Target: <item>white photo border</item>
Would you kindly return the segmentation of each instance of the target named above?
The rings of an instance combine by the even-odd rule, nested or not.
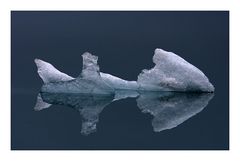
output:
[[[240,43],[240,3],[236,0],[221,1],[217,0],[203,0],[199,1],[187,0],[150,0],[146,1],[128,0],[120,0],[116,1],[112,0],[70,0],[66,1],[54,0],[43,0],[39,1],[23,0],[2,0],[0,3],[0,28],[0,51],[1,61],[0,65],[1,79],[1,86],[2,84],[1,95],[0,130],[0,158],[4,161],[35,161],[52,160],[65,161],[69,160],[73,161],[78,160],[112,160],[116,161],[129,160],[136,160],[140,161],[145,160],[155,160],[157,159],[166,161],[175,160],[193,161],[214,160],[222,161],[229,160],[234,161],[240,159],[240,125],[240,105],[238,95],[240,78],[240,74],[238,70],[240,70]],[[11,27],[10,23],[12,10],[81,10],[159,10],[157,11],[168,10],[172,11],[179,10],[189,10],[193,11],[198,10],[220,10],[229,11],[230,25],[230,51],[229,55],[230,61],[229,63],[230,67],[230,108],[229,106],[230,114],[230,150],[182,150],[174,151],[168,150],[142,151],[100,151],[95,150],[91,151],[84,150],[80,151],[27,151],[11,151],[11,119],[10,117],[11,101],[10,97],[11,81],[10,59],[11,55]]]

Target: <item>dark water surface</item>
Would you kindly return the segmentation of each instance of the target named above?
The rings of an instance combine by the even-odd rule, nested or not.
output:
[[[18,149],[180,149],[229,149],[229,72],[229,36],[228,12],[87,12],[16,12],[12,13],[11,30],[11,44],[11,81],[11,149]],[[128,80],[135,80],[142,69],[150,69],[153,65],[152,60],[153,52],[157,47],[176,53],[203,71],[215,87],[215,95],[159,94],[148,94],[144,93],[134,98],[129,98],[112,101],[113,97],[94,97],[74,95],[61,95],[41,94],[45,102],[53,104],[48,108],[38,111],[34,109],[42,83],[37,73],[37,69],[34,63],[35,57],[51,63],[58,69],[74,77],[80,74],[82,66],[81,54],[87,50],[99,57],[99,65],[102,72],[109,73]],[[173,126],[174,128],[164,130],[164,128]]]

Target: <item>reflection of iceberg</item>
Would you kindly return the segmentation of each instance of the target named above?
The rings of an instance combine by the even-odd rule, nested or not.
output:
[[[35,108],[37,110],[45,109],[51,106],[51,104],[65,105],[74,108],[79,111],[82,118],[82,128],[81,133],[86,135],[96,131],[96,125],[98,121],[99,115],[107,105],[114,101],[125,98],[130,97],[137,97],[137,104],[143,113],[149,113],[154,116],[152,123],[153,128],[155,132],[159,132],[166,129],[170,129],[175,127],[201,111],[206,106],[213,96],[213,94],[209,93],[196,94],[186,93],[164,92],[147,92],[135,93],[131,91],[126,90],[124,91],[118,91],[116,96],[112,95],[81,94],[71,93],[42,93],[38,96],[37,101]]]
[[[127,81],[117,77],[105,73],[101,73],[99,67],[97,63],[98,57],[90,54],[91,53],[85,53],[82,55],[83,59],[83,68],[81,74],[76,78],[74,78],[57,70],[57,69],[50,64],[39,59],[35,59],[35,62],[38,68],[38,72],[44,83],[41,90],[42,92],[59,93],[83,93],[87,94],[91,93],[98,94],[114,94],[116,90],[124,90],[147,91],[174,91],[209,92],[213,92],[214,88],[205,75],[200,70],[183,59],[174,53],[165,51],[161,49],[156,49],[153,58],[153,62],[155,63],[155,67],[149,70],[143,70],[141,74],[139,74],[137,81]]]
[[[113,96],[99,95],[78,94],[72,94],[60,93],[56,94],[52,93],[41,93],[42,99],[46,102],[50,104],[65,105],[74,108],[78,111],[79,111],[81,116],[82,116],[82,128],[81,133],[86,135],[95,131],[96,129],[96,125],[98,121],[98,117],[101,112],[104,108],[106,106],[113,100]]]
[[[40,93],[39,93],[37,97],[37,100],[35,105],[34,110],[39,111],[50,107],[52,105],[50,104],[45,101],[44,102]]]
[[[139,98],[137,98],[137,104],[140,109],[145,113],[149,113],[154,116],[153,120],[152,121],[152,125],[155,132],[159,132],[163,130],[170,129],[171,129],[177,126],[185,121],[203,110],[203,108],[207,106],[208,102],[212,99],[213,95],[214,94],[208,93],[197,94],[191,93],[179,93],[167,92],[164,92],[160,93],[145,93],[141,94]]]

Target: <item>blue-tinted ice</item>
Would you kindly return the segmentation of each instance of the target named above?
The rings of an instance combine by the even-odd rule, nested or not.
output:
[[[59,71],[52,65],[39,59],[35,59],[35,62],[38,68],[38,72],[44,83],[41,90],[42,92],[59,93],[76,93],[91,94],[89,93],[98,94],[115,94],[115,91],[120,89],[123,90],[146,91],[170,91],[193,92],[213,92],[214,88],[213,86],[203,72],[174,53],[165,51],[161,49],[156,49],[153,57],[153,61],[155,65],[152,69],[148,70],[144,69],[139,75],[136,81],[127,81],[112,75],[100,72],[100,69],[97,63],[98,57],[93,55],[89,53],[85,53],[82,55],[83,59],[83,68],[81,74],[76,78],[71,77],[66,74]]]

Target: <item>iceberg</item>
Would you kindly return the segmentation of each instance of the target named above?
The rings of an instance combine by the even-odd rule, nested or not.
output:
[[[144,69],[138,76],[137,81],[128,81],[106,73],[100,72],[100,68],[97,62],[98,61],[98,57],[87,52],[82,55],[83,61],[82,70],[79,76],[75,78],[60,71],[49,63],[39,59],[34,59],[38,70],[38,73],[43,82],[40,92],[37,97],[37,101],[34,109],[38,111],[49,108],[52,104],[65,105],[75,109],[80,112],[82,119],[82,128],[81,132],[83,135],[87,135],[96,131],[99,116],[103,109],[112,102],[127,98],[136,98],[137,105],[142,112],[151,114],[153,117],[152,124],[154,132],[159,132],[165,130],[174,128],[181,124],[201,111],[206,107],[208,103],[213,97],[214,87],[202,71],[179,56],[171,52],[165,51],[162,49],[156,49],[153,57],[153,61],[155,65],[151,70]]]
[[[76,78],[74,78],[58,70],[52,65],[44,61],[39,59],[34,59],[37,66],[39,75],[42,79],[44,83],[41,89],[41,92],[59,93],[74,93],[93,94],[116,95],[116,91],[121,90],[130,90],[138,92],[143,91],[167,91],[190,92],[214,92],[214,86],[210,83],[208,79],[201,70],[189,63],[185,60],[179,56],[171,52],[165,51],[162,49],[156,49],[153,57],[153,61],[155,65],[152,69],[148,70],[144,69],[139,75],[136,81],[130,81],[119,78],[110,74],[100,72],[100,69],[97,63],[98,57],[87,52],[82,55],[83,59],[83,65],[81,74]]]

